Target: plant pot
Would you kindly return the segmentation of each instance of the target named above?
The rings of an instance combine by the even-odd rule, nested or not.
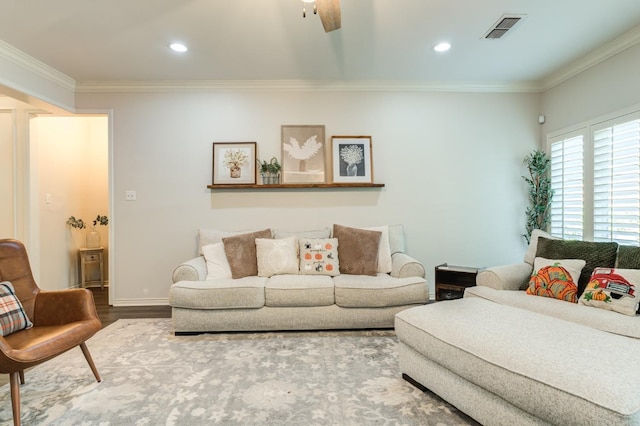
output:
[[[265,185],[276,185],[280,183],[280,174],[278,173],[275,174],[271,173],[261,173],[262,184]]]

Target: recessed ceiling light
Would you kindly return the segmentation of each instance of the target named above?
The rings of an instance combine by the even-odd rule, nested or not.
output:
[[[434,50],[437,52],[445,52],[449,50],[451,48],[451,44],[447,42],[443,42],[438,44],[434,47]]]
[[[179,52],[185,52],[189,49],[186,46],[180,43],[173,43],[168,46],[174,51]]]

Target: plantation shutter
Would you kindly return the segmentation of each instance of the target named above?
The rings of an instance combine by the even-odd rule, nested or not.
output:
[[[579,240],[583,239],[584,229],[583,195],[584,191],[584,134],[573,134],[554,139],[551,143],[550,155],[551,161],[551,186],[554,191],[551,206],[551,234],[559,238]]]
[[[623,122],[618,124],[604,123],[593,130],[594,151],[594,241],[612,241],[628,245],[640,245],[640,117],[631,120],[627,116]]]

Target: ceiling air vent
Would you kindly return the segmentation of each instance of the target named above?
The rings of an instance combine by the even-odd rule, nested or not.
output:
[[[503,15],[488,31],[482,38],[489,39],[500,39],[509,31],[521,20],[527,16],[525,15]]]

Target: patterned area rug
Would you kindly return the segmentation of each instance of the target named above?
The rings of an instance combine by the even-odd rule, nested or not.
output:
[[[79,348],[28,371],[21,391],[23,424],[36,425],[196,425],[224,424],[325,425],[462,425],[474,422],[432,394],[421,392],[401,378],[398,366],[395,334],[391,331],[372,331],[208,334],[193,336],[173,336],[169,319],[120,320],[103,330],[87,342],[103,381],[97,384]],[[10,423],[12,418],[9,386],[5,384],[0,401],[0,421]]]

